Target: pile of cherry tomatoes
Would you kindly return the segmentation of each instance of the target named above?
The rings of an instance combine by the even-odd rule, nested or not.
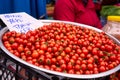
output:
[[[113,40],[109,39],[109,37],[103,32],[98,32],[94,30],[70,24],[60,23],[55,23],[55,22],[48,25],[45,25],[37,29],[32,31],[28,31],[27,33],[18,33],[14,31],[10,31],[5,33],[2,37],[2,38],[4,45],[11,53],[25,61],[34,65],[38,66],[38,67],[47,69],[60,72],[74,74],[95,74],[107,71],[114,68],[120,64],[120,46],[116,44]]]

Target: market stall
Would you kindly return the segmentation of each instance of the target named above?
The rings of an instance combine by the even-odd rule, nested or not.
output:
[[[42,68],[44,67],[38,67],[36,63],[36,66],[35,64],[31,64],[31,61],[30,64],[28,60],[28,62],[22,59],[26,59],[24,57],[21,59],[17,56],[14,54],[13,54],[4,46],[3,42],[2,38],[3,40],[3,36],[8,30],[8,29],[6,26],[5,28],[1,30],[0,35],[1,33],[0,39],[1,39],[0,41],[1,49],[3,57],[1,60],[1,64],[0,66],[2,66],[2,70],[1,68],[2,74],[2,79],[8,79],[10,75],[11,79],[17,78],[15,79],[18,80],[20,78],[24,79],[25,80],[32,80],[33,78],[45,80],[73,80],[75,79],[80,80],[84,79],[91,80],[104,80],[108,79],[108,76],[115,72],[119,71],[120,67],[120,64],[119,63],[113,68],[107,71],[98,73],[96,74],[91,74],[93,73],[89,74],[86,73],[82,74],[80,72],[79,76],[78,74],[74,74],[72,73],[68,74],[61,72],[52,70],[48,70],[50,69],[46,67]],[[96,28],[94,28],[91,26],[86,25],[72,22],[57,21],[53,20],[43,20],[42,22],[45,24],[49,24],[53,22],[57,23],[55,22],[61,23],[61,22],[69,25],[82,26],[84,28],[89,28],[94,30],[98,32],[102,32],[102,31]],[[19,71],[21,67],[25,69],[27,72],[27,77],[20,74]],[[113,41],[115,41],[116,44],[120,45],[120,43],[117,39],[110,35],[106,33],[108,37],[109,36]],[[12,65],[8,66],[7,61],[10,61],[8,60],[14,61],[13,62],[15,65],[10,64]],[[109,65],[111,63],[110,61]],[[13,66],[12,67],[12,68],[9,67]],[[68,50],[67,52],[69,52]],[[54,27],[54,24],[53,25]]]
[[[119,31],[120,20],[119,7],[115,5],[116,6],[106,6],[102,8],[101,14],[102,14],[101,18],[106,20],[101,20],[104,22],[102,22],[104,26],[102,29],[98,29],[88,25],[72,22],[67,21],[49,20],[39,20],[39,22],[35,19],[24,17],[25,19],[26,20],[18,19],[22,16],[13,16],[11,17],[15,19],[9,20],[11,19],[8,15],[6,21],[10,20],[8,21],[12,24],[8,27],[1,19],[0,22],[0,30],[1,28],[0,35],[0,80],[112,80],[114,79],[119,80],[120,78],[120,29]],[[47,17],[45,9],[45,0],[32,1],[28,1],[26,0],[25,3],[26,8],[22,8],[24,9],[28,9],[24,11],[26,12],[34,17],[39,18],[45,18]],[[11,32],[9,28],[16,22],[21,24],[14,27],[22,27],[27,26],[26,30],[20,32],[26,32],[23,36],[22,33]],[[19,3],[23,3],[20,1],[13,0],[15,1],[13,2],[18,4],[14,4],[14,11],[18,12],[22,10]],[[38,29],[31,31],[27,33],[27,30],[32,28],[28,28],[33,22],[35,27],[37,26]],[[52,8],[52,15],[50,14],[51,17],[53,14],[53,7],[51,8],[47,8],[47,15]],[[6,10],[7,5],[3,11],[3,13],[10,13],[8,12],[10,11],[6,12]],[[40,22],[43,22],[41,23],[45,24],[38,28]],[[32,7],[28,4],[32,2]],[[48,3],[52,0],[47,0],[47,4]],[[25,23],[21,22],[25,21]],[[9,9],[12,10],[13,12],[13,9]],[[11,6],[8,7],[11,8]],[[6,5],[8,4],[7,2]],[[27,38],[26,37],[27,34]]]

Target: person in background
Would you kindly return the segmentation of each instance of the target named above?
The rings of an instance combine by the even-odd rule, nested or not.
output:
[[[69,21],[76,22],[88,25],[101,29],[102,27],[101,23],[96,13],[95,6],[93,2],[93,0],[57,0],[55,4],[54,12],[53,17],[55,20],[60,20]]]

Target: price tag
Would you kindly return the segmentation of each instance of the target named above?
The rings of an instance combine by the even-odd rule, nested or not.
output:
[[[14,31],[22,33],[26,33],[27,31],[37,29],[39,27],[43,26],[43,23],[41,21],[34,18],[28,14],[24,12],[19,12],[21,13],[17,13],[5,14],[1,14],[0,17],[7,26],[10,31]]]

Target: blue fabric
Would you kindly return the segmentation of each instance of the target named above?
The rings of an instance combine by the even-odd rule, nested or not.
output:
[[[36,18],[38,18],[43,15],[45,15],[45,18],[47,18],[46,9],[46,0],[1,0],[0,3],[0,14],[10,13],[19,12],[25,12]]]
[[[52,0],[46,0],[46,2],[48,5],[51,1]]]

